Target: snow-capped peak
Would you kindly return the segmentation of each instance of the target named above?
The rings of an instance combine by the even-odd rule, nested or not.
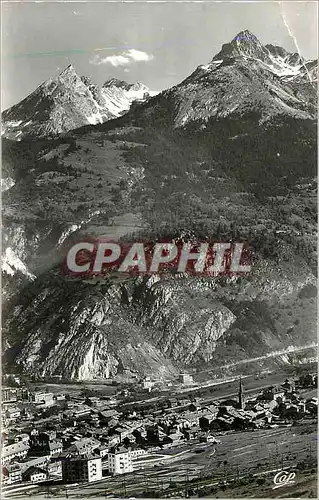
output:
[[[223,44],[221,50],[213,59],[209,65],[199,67],[203,70],[208,70],[215,69],[226,60],[230,58],[239,59],[250,59],[261,65],[262,68],[271,72],[278,76],[292,78],[296,77],[300,78],[304,78],[309,81],[314,81],[317,77],[317,61],[306,61],[299,53],[290,53],[280,46],[270,44],[263,46],[256,36],[248,30],[244,30],[237,34],[230,43]]]
[[[192,120],[206,120],[212,117],[222,118],[232,115],[245,115],[249,109],[261,116],[261,121],[267,121],[272,117],[281,114],[302,118],[316,118],[316,108],[315,85],[309,85],[315,78],[317,66],[317,61],[306,61],[298,54],[290,53],[279,47],[273,46],[267,47],[262,45],[255,35],[246,30],[239,33],[228,43],[223,45],[221,50],[209,63],[197,67],[195,71],[178,86],[176,93],[180,92],[175,119],[176,126],[184,126]]]

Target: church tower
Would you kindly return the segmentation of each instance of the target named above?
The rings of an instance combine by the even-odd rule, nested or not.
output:
[[[239,385],[238,397],[239,403],[239,407],[240,409],[244,409],[245,404],[244,401],[244,391],[242,383],[242,380],[240,376]]]

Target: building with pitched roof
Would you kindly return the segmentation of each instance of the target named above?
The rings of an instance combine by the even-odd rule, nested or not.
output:
[[[9,445],[2,448],[2,452],[1,461],[2,465],[9,463],[14,458],[18,458],[22,459],[23,458],[27,455],[29,448],[28,444],[25,443],[21,441],[20,442]]]

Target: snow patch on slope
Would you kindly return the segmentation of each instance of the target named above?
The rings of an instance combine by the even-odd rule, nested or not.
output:
[[[100,112],[99,111],[87,117],[87,121],[91,124],[93,125],[100,124],[104,122],[104,120]]]
[[[102,88],[101,94],[104,100],[104,106],[116,117],[121,116],[124,112],[129,110],[132,102],[137,100],[142,101],[148,97],[152,97],[160,93],[156,91],[151,91],[144,85],[140,84],[138,87],[132,86],[128,91],[124,88],[115,86],[116,85],[105,88]]]
[[[9,177],[5,178],[2,178],[1,181],[1,191],[3,192],[8,190],[15,185],[15,182],[13,178]]]
[[[26,265],[24,264],[10,247],[5,250],[5,254],[2,258],[2,270],[9,275],[14,276],[18,270],[19,271],[31,280],[35,280],[35,275],[31,274],[28,270]]]

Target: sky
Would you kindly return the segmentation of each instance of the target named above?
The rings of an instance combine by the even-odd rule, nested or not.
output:
[[[316,1],[262,2],[136,2],[132,3],[91,1],[83,2],[61,2],[55,1],[29,2],[25,0],[19,2],[2,0],[2,110],[18,102],[43,82],[59,73],[69,64],[73,65],[78,74],[90,77],[94,83],[101,84],[111,77],[122,79],[130,83],[141,81],[154,90],[162,90],[177,84],[189,75],[198,65],[208,63],[220,49],[222,44],[231,41],[239,31],[247,29],[256,35],[263,44],[272,43],[293,52],[297,52],[296,43],[301,54],[306,58],[312,59],[317,58],[317,27],[318,17]]]

